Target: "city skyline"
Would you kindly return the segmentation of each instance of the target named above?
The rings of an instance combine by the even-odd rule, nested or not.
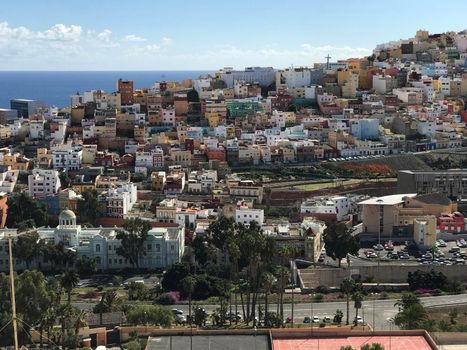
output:
[[[127,4],[104,1],[98,10],[90,0],[80,3],[79,7],[56,1],[48,1],[49,6],[43,7],[29,0],[3,4],[4,11],[0,18],[0,70],[213,70],[227,65],[239,69],[248,66],[270,66],[282,68],[292,65],[306,66],[325,61],[325,56],[329,54],[333,60],[370,55],[377,44],[387,41],[413,37],[417,29],[425,29],[431,32],[460,31],[465,29],[462,14],[467,6],[459,1],[450,2],[460,9],[445,18],[441,17],[434,21],[427,21],[437,4],[433,1],[428,2],[422,7],[397,1],[390,7],[380,10],[368,1],[312,3],[295,0],[291,6],[276,3],[238,1],[234,7],[209,1],[200,3],[188,2],[181,8],[176,4],[141,1],[136,8]],[[384,30],[384,23],[390,24],[391,30]]]

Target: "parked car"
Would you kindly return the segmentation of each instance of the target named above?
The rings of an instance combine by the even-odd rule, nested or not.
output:
[[[320,323],[320,320],[318,316],[313,316],[312,318],[312,322],[315,323]]]
[[[441,239],[438,239],[437,242],[437,246],[442,248],[447,247],[447,245],[445,241]]]
[[[379,251],[384,250],[384,249],[383,245],[379,244],[377,244],[373,246],[373,249],[377,251]]]
[[[311,323],[312,318],[309,316],[305,316],[303,320],[303,323]]]
[[[323,322],[326,323],[331,323],[331,317],[327,316],[324,316],[323,318]]]
[[[358,316],[354,318],[354,324],[363,324],[363,320],[361,316]]]

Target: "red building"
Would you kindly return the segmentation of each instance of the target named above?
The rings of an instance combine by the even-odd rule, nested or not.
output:
[[[125,80],[119,79],[117,83],[117,89],[120,94],[121,98],[121,104],[124,105],[130,105],[134,103],[134,95],[133,97],[134,90],[134,86],[133,81],[129,80]]]
[[[210,160],[214,160],[225,161],[226,159],[226,154],[225,149],[221,148],[217,148],[215,149],[208,149],[206,152],[207,158]]]
[[[444,214],[437,218],[437,227],[440,231],[454,233],[458,233],[466,230],[466,222],[464,217],[465,216],[458,212],[455,212],[451,214]]]

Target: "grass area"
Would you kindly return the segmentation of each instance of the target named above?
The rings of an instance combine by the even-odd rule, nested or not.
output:
[[[459,305],[454,307],[433,307],[428,309],[430,318],[438,322],[442,320],[446,321],[450,319],[449,315],[453,310],[457,310],[456,324],[459,325],[467,326],[467,305]]]

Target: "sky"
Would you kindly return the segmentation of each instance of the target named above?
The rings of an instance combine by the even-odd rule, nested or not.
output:
[[[327,53],[335,60],[369,55],[378,43],[413,37],[417,29],[425,29],[431,32],[460,31],[467,28],[465,17],[467,1],[424,1],[328,0],[238,0],[231,1],[213,0],[140,0],[136,1],[106,0],[93,1],[33,0],[3,0],[0,6],[0,70],[214,70],[224,67],[242,69],[247,66],[272,66],[276,68],[295,66],[310,66],[317,62],[324,62]]]

